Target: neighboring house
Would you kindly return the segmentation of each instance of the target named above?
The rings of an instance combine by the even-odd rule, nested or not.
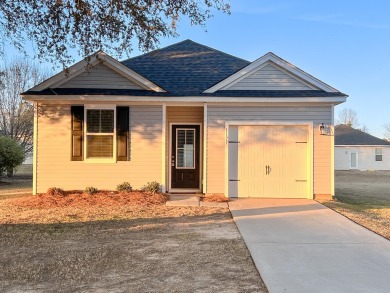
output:
[[[136,188],[141,188],[147,181],[156,181],[162,184],[162,190],[170,193],[201,192],[208,194],[223,194],[230,197],[297,197],[301,198],[328,197],[334,195],[333,136],[333,106],[345,101],[347,96],[270,52],[252,63],[191,41],[187,40],[158,50],[120,62],[102,52],[92,54],[89,67],[84,60],[69,68],[67,76],[63,71],[22,94],[25,99],[35,103],[34,193],[41,193],[54,186],[66,189],[82,189],[89,185],[102,189],[113,189],[121,182],[128,181]]]
[[[360,170],[390,170],[390,142],[378,138],[362,131],[353,128],[347,125],[340,124],[335,127],[335,170],[349,170],[353,169]]]

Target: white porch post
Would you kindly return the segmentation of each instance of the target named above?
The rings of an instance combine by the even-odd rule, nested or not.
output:
[[[161,139],[162,147],[162,159],[161,164],[162,171],[161,178],[162,192],[166,192],[166,106],[165,102],[162,106],[162,141]]]

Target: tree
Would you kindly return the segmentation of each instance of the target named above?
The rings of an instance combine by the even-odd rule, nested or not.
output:
[[[389,141],[390,141],[390,123],[386,124],[385,123],[384,127],[386,131],[385,134],[385,139]]]
[[[338,119],[336,122],[339,124],[343,124],[348,125],[354,128],[357,128],[359,124],[358,121],[357,112],[350,108],[344,108],[338,115]]]
[[[23,162],[25,158],[24,151],[23,147],[16,141],[8,137],[0,136],[0,177],[6,171],[10,177],[13,173],[13,169],[19,165]]]
[[[37,47],[38,58],[53,62],[60,62],[64,67],[73,61],[69,50],[76,48],[81,55],[87,56],[98,50],[103,49],[110,53],[114,52],[118,57],[123,53],[129,54],[132,49],[132,42],[136,39],[141,50],[146,51],[156,48],[160,37],[177,36],[177,23],[183,17],[187,17],[192,25],[198,25],[205,27],[206,20],[212,16],[212,10],[217,10],[230,14],[230,5],[224,2],[228,0],[182,0],[178,1],[166,0],[139,0],[135,1],[117,0],[58,0],[54,1],[40,0],[0,0],[0,43],[6,42],[14,45],[18,50],[23,51],[27,40],[31,40]]]
[[[22,100],[20,94],[38,83],[44,80],[47,75],[44,71],[30,61],[22,59],[16,59],[9,63],[8,65],[6,61],[0,66],[0,135],[6,136],[19,142],[19,143],[24,149],[25,153],[32,152],[33,128],[33,105]]]

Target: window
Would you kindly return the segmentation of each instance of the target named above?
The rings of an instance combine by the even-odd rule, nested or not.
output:
[[[176,148],[177,166],[175,166],[179,169],[195,169],[194,161],[195,163],[195,129],[177,129],[176,134]]]
[[[375,161],[382,161],[383,159],[382,148],[376,148],[375,151]]]
[[[108,109],[99,109],[95,107],[91,106],[86,109],[86,113],[85,117],[86,123],[86,144],[85,149],[86,159],[113,159],[115,155],[115,113],[115,107]]]

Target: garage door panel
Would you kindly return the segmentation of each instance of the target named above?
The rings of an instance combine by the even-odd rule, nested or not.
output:
[[[235,196],[242,197],[263,197],[286,198],[306,198],[308,193],[308,158],[308,131],[306,126],[257,126],[245,125],[243,126],[235,126],[234,131],[238,142],[234,147],[229,143],[229,178],[234,174],[238,180],[234,186]],[[238,172],[230,171],[231,168],[235,168]],[[231,196],[230,190],[231,184],[229,184],[229,196]],[[231,146],[235,151],[230,151]]]

